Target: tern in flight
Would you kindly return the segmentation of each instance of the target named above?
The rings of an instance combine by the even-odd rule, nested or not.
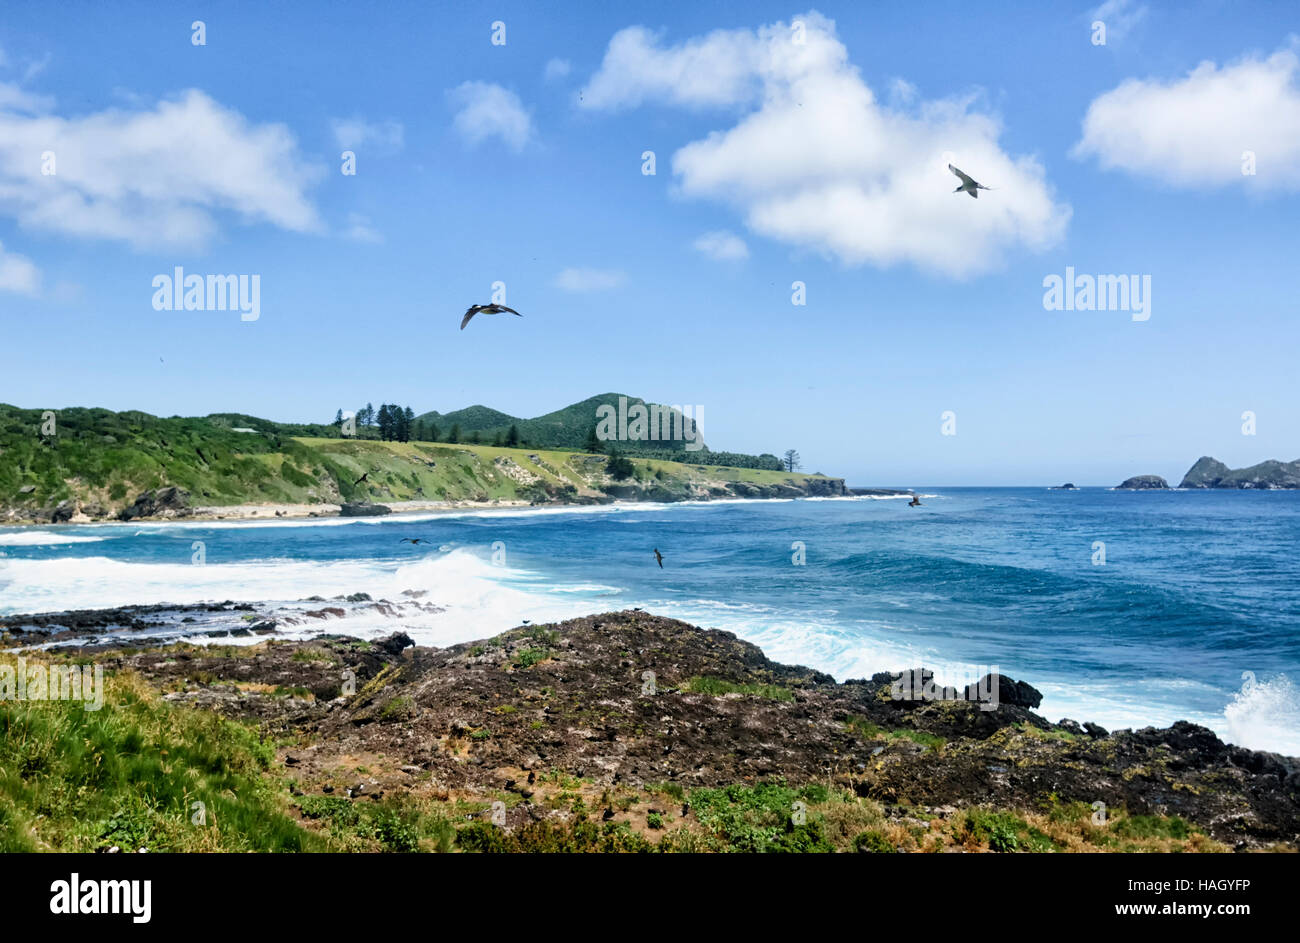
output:
[[[660,568],[663,568],[663,557],[656,547],[654,550],[654,554]]]
[[[415,545],[423,543],[431,543],[431,541],[425,538],[411,538],[403,538],[398,542],[409,542]]]
[[[464,315],[460,325],[461,331],[465,328],[473,317],[477,314],[488,314],[493,315],[503,313],[508,313],[523,317],[520,313],[504,305],[493,303],[485,305],[473,305],[468,308]]]
[[[963,192],[967,192],[973,198],[977,198],[977,190],[990,190],[994,189],[982,185],[953,165],[949,163],[948,167],[951,172],[961,180],[961,185],[953,191],[954,193]]]

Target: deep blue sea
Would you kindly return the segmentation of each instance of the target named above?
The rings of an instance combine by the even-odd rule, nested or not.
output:
[[[735,632],[778,660],[812,665],[841,679],[923,664],[955,684],[996,668],[1044,691],[1043,715],[1096,721],[1109,728],[1163,725],[1184,717],[1210,727],[1232,743],[1300,755],[1300,699],[1292,682],[1300,675],[1300,492],[1051,490],[932,487],[920,509],[896,499],[841,499],[443,512],[360,520],[116,524],[0,529],[0,614],[145,603],[214,600],[284,601],[365,591],[377,599],[422,599],[423,609],[373,610],[309,629],[372,636],[403,628],[421,643],[440,645],[492,635],[518,624],[634,606]],[[431,539],[429,546],[398,542],[406,536]],[[206,562],[193,562],[198,541]]]

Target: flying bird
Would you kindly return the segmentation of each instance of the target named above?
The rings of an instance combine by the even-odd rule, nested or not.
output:
[[[473,305],[468,308],[464,315],[459,328],[463,330],[474,316],[479,313],[493,315],[503,313],[508,313],[523,317],[520,313],[504,305],[493,303],[486,305]]]
[[[367,482],[369,472],[366,472],[359,478],[355,480],[353,484],[355,486],[363,482]]]
[[[948,166],[949,170],[961,180],[961,185],[953,191],[954,193],[963,192],[967,192],[973,198],[977,198],[977,190],[990,190],[994,189],[982,185],[950,163]]]
[[[922,506],[918,496],[914,494],[911,500],[907,506],[912,507]]]
[[[398,542],[409,542],[415,545],[423,543],[431,543],[431,541],[425,538],[411,538],[403,538]]]
[[[654,550],[654,554],[660,568],[663,568],[663,557],[656,547]]]

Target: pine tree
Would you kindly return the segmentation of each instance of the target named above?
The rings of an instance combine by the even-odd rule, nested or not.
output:
[[[460,437],[461,433],[459,424],[453,424],[447,440],[450,443],[455,444],[460,442]]]
[[[506,439],[506,447],[513,448],[518,447],[520,440],[519,433],[516,425],[512,424],[509,429]]]

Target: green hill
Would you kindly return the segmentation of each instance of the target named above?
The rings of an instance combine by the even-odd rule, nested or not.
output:
[[[669,501],[721,497],[783,497],[844,494],[842,480],[766,469],[706,464],[705,453],[677,453],[685,462],[639,454],[620,468],[606,455],[535,446],[509,448],[480,445],[326,437],[332,426],[295,426],[238,414],[163,418],[136,411],[72,408],[55,411],[51,431],[44,412],[0,404],[0,521],[61,521],[115,517],[143,492],[173,486],[185,490],[189,508],[255,504],[335,505],[355,501],[593,503],[616,499]]]
[[[598,423],[598,410],[605,405],[618,412],[620,400],[624,400],[628,411],[637,406],[667,408],[633,396],[616,393],[601,394],[534,418],[515,417],[479,404],[448,413],[428,412],[415,417],[415,428],[424,430],[437,429],[439,441],[446,440],[453,427],[458,427],[462,442],[471,437],[482,443],[505,442],[512,427],[516,430],[521,444],[537,448],[560,449],[584,449]],[[689,449],[686,438],[650,439],[624,439],[607,443],[605,448],[631,455],[721,466],[730,466],[782,471],[781,461],[773,454],[754,455],[710,450],[704,442],[701,428],[698,439],[703,448]],[[680,411],[668,407],[674,429],[689,428]]]

